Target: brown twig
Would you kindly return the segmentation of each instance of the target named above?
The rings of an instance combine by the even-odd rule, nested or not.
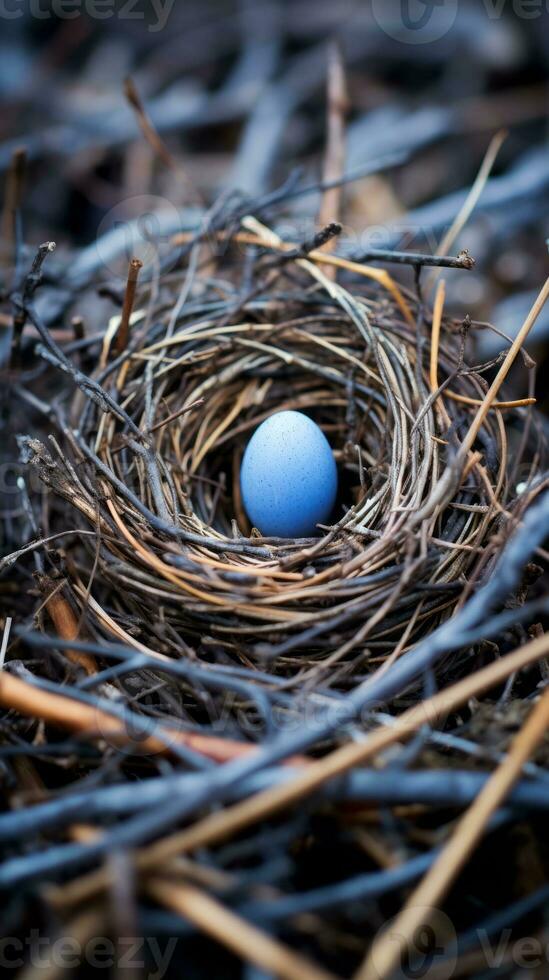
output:
[[[1,225],[2,247],[5,259],[9,260],[15,239],[15,217],[21,206],[27,159],[26,147],[19,147],[14,150],[6,179]]]
[[[115,353],[119,355],[124,352],[127,348],[129,337],[129,330],[130,320],[133,309],[138,278],[143,264],[139,259],[134,257],[130,260],[126,286],[120,323],[116,335],[114,345]]]
[[[175,171],[179,170],[178,165],[153,125],[142,101],[134,81],[131,77],[127,77],[124,82],[124,93],[129,104],[136,114],[137,120],[143,135],[155,153],[163,162],[166,166]]]
[[[80,340],[84,339],[85,335],[85,325],[83,317],[79,315],[74,315],[71,320],[71,326],[73,331],[74,339],[76,340]]]
[[[181,165],[173,156],[153,124],[132,78],[127,76],[124,83],[124,92],[129,104],[136,114],[137,122],[146,141],[160,160],[186,184],[193,199],[202,203],[201,193],[194,187],[193,183]]]
[[[40,576],[38,582],[41,594],[44,598],[45,607],[59,636],[65,640],[79,640],[79,623],[75,613],[67,598],[63,594],[63,582],[56,583],[47,576]],[[67,649],[67,656],[71,661],[84,669],[88,675],[93,675],[97,670],[96,659],[91,655],[77,650]]]
[[[193,885],[173,883],[161,878],[152,878],[147,883],[147,892],[160,903],[193,923],[213,939],[221,943],[245,961],[252,963],[269,975],[286,980],[334,980],[333,975],[313,964],[280,942],[225,907],[215,899]]]
[[[65,729],[95,738],[112,740],[117,745],[135,746],[137,753],[165,754],[170,752],[169,743],[183,745],[217,762],[224,762],[257,750],[252,744],[195,733],[189,733],[167,726],[159,726],[164,736],[162,740],[154,736],[148,736],[136,744],[121,721],[101,710],[70,698],[69,693],[65,696],[40,689],[4,671],[0,674],[0,703],[3,707],[13,709],[28,717],[40,719]]]
[[[339,220],[342,188],[338,183],[343,173],[345,164],[345,121],[349,105],[342,53],[339,44],[335,43],[330,46],[328,60],[327,88],[326,143],[323,171],[323,183],[334,184],[322,193],[318,219],[318,223],[321,228]],[[331,278],[335,278],[336,272],[335,266],[327,269],[327,275]],[[326,246],[326,251],[332,251],[333,241]]]

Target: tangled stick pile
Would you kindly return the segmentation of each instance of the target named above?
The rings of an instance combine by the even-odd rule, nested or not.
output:
[[[217,229],[213,251],[200,232],[187,241],[185,272],[138,279],[139,263],[132,264],[123,311],[103,332],[60,347],[28,297],[18,301],[42,339],[36,351],[71,383],[50,403],[21,383],[17,396],[48,419],[50,444],[36,431],[19,439],[22,455],[48,488],[47,536],[26,544],[7,564],[44,548],[36,619],[44,630],[17,627],[25,662],[10,659],[0,684],[10,738],[23,742],[48,770],[57,756],[66,783],[60,796],[0,817],[8,858],[0,870],[0,889],[40,883],[46,908],[65,920],[77,906],[103,908],[101,895],[115,887],[112,867],[94,867],[102,858],[130,849],[141,874],[135,902],[144,895],[265,970],[296,980],[324,977],[308,960],[324,961],[340,976],[358,965],[381,923],[404,906],[403,944],[418,926],[402,895],[422,875],[422,906],[436,907],[491,817],[502,836],[490,835],[488,848],[504,845],[511,856],[502,874],[507,893],[530,846],[512,838],[522,812],[534,826],[549,808],[549,796],[539,764],[547,697],[539,700],[519,751],[500,764],[510,790],[524,758],[532,761],[504,807],[483,768],[498,763],[509,743],[505,699],[501,717],[486,703],[491,744],[471,718],[440,732],[441,721],[497,685],[522,683],[515,728],[529,715],[549,643],[535,623],[529,641],[524,626],[548,608],[544,598],[525,601],[540,569],[532,559],[543,540],[547,507],[543,434],[530,399],[509,403],[500,389],[549,291],[547,283],[516,340],[495,363],[471,366],[467,357],[470,322],[451,321],[444,313],[444,289],[417,271],[415,292],[400,288],[387,273],[321,251],[332,227],[301,247],[289,245],[252,217]],[[333,524],[308,540],[267,539],[248,526],[239,495],[240,458],[251,433],[268,414],[298,408],[319,422],[336,454],[341,488]],[[471,883],[472,905],[462,914],[462,898],[435,927],[447,958],[454,933],[477,922],[477,903],[491,905],[493,886],[477,875]],[[546,894],[535,878],[504,915],[520,918],[525,902],[535,919]],[[210,848],[195,890],[192,866],[173,882],[173,860],[199,848]],[[481,789],[490,799],[475,828],[455,831],[453,814],[468,805],[472,816]],[[396,955],[382,938],[371,948],[388,975]],[[437,865],[440,842],[455,842],[453,859]],[[297,845],[312,854],[294,861],[279,860]],[[202,975],[209,956],[198,952],[195,957]],[[140,907],[140,928],[146,934],[148,910]],[[242,831],[246,839],[212,851]],[[258,903],[257,880],[271,887]],[[56,843],[43,847],[44,832]]]
[[[518,971],[547,962],[549,698],[547,405],[541,381],[549,352],[541,310],[549,283],[520,329],[545,272],[544,226],[547,199],[545,63],[540,23],[505,12],[496,22],[464,1],[454,27],[432,44],[404,44],[382,26],[381,5],[236,3],[174,3],[168,31],[141,32],[137,22],[19,18],[9,23],[0,93],[4,107],[1,287],[0,532],[7,556],[0,558],[0,963],[23,980],[86,978],[108,962],[142,978],[252,980],[379,980],[400,975],[516,979]],[[239,470],[244,448],[263,418],[294,408],[318,421],[336,455],[340,495],[325,528],[309,540],[268,540],[250,527],[240,499]],[[381,233],[385,248],[363,252]],[[442,255],[394,252],[404,246]]]
[[[169,283],[144,285],[134,308],[130,339],[108,330],[93,374],[94,391],[82,379],[64,425],[63,459],[49,456],[41,445],[28,441],[26,451],[45,481],[85,518],[85,526],[96,534],[67,549],[73,596],[96,633],[173,656],[192,648],[203,658],[231,665],[265,665],[289,678],[329,686],[348,685],[349,677],[385,667],[450,616],[489,575],[502,544],[539,489],[526,474],[542,466],[542,446],[529,399],[519,403],[496,401],[498,384],[487,400],[485,374],[495,363],[471,367],[467,361],[469,322],[457,323],[443,316],[443,283],[439,284],[433,313],[421,294],[403,293],[385,271],[341,260],[310,246],[290,248],[256,220],[248,217],[239,231],[218,233],[213,250],[196,242],[181,294],[175,295]],[[333,524],[310,540],[266,539],[249,526],[240,500],[239,471],[244,446],[259,422],[283,408],[305,411],[323,428],[334,450],[340,474],[340,492]],[[346,288],[332,277],[337,265],[356,275]],[[529,483],[529,493],[517,494],[518,482]],[[517,351],[510,351],[504,366],[504,375]]]

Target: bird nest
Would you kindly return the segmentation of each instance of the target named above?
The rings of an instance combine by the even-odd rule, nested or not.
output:
[[[50,454],[36,441],[27,441],[26,452],[48,484],[86,518],[87,534],[64,547],[65,570],[95,632],[172,655],[183,648],[222,664],[264,664],[285,676],[346,685],[349,676],[386,666],[451,615],[489,571],[502,543],[501,516],[521,507],[515,490],[528,446],[527,404],[496,402],[483,376],[493,365],[468,366],[468,324],[447,319],[443,310],[443,288],[438,288],[433,311],[425,298],[434,294],[436,270],[414,292],[399,288],[385,271],[335,258],[315,246],[291,247],[251,219],[236,233],[220,232],[214,250],[194,239],[184,284],[174,273],[139,284],[128,334],[114,318],[89,377],[75,371],[78,388],[64,424],[62,452]],[[339,472],[339,495],[331,523],[310,539],[267,539],[250,526],[240,498],[239,473],[243,451],[254,429],[272,413],[288,408],[305,412],[320,425],[333,449]],[[57,525],[69,526],[65,507]]]

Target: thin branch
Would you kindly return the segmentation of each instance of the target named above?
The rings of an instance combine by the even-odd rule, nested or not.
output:
[[[129,338],[129,330],[130,320],[134,304],[138,278],[143,264],[139,259],[134,257],[130,260],[129,265],[125,292],[120,323],[115,337],[114,348],[116,354],[119,355],[126,351]]]
[[[457,256],[439,255],[430,255],[422,253],[396,251],[377,249],[370,249],[363,252],[354,260],[358,262],[377,261],[388,263],[410,265],[417,269],[424,267],[435,267],[459,269],[469,271],[475,267],[475,261],[467,250],[462,250]]]

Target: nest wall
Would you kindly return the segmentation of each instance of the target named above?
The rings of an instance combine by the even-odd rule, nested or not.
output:
[[[303,257],[288,262],[260,256],[254,268],[253,288],[242,290],[246,251],[228,247],[214,266],[209,255],[177,296],[168,284],[142,287],[127,348],[117,355],[111,330],[91,375],[119,411],[79,388],[69,408],[62,459],[35,443],[28,454],[48,484],[84,516],[87,529],[96,532],[65,548],[66,569],[77,603],[89,596],[88,613],[95,631],[172,653],[183,643],[202,656],[249,664],[267,661],[288,677],[310,675],[333,684],[389,663],[453,612],[488,574],[498,550],[497,530],[501,515],[522,507],[515,488],[528,442],[527,407],[497,407],[486,413],[470,453],[460,456],[460,447],[487,389],[483,375],[494,365],[471,367],[466,362],[468,325],[441,318],[420,296],[367,269],[344,287],[322,263]],[[264,539],[248,522],[240,498],[239,471],[243,450],[254,429],[273,412],[287,409],[305,411],[321,426],[333,448],[339,471],[340,493],[331,522],[312,539]]]

